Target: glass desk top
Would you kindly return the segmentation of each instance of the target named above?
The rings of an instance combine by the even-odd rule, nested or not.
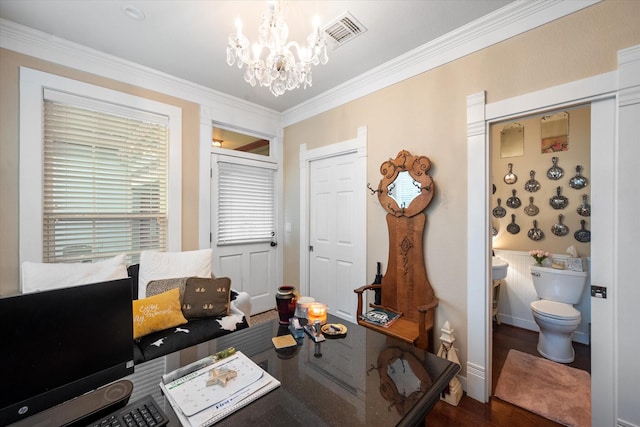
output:
[[[316,343],[305,333],[296,346],[276,350],[272,342],[273,337],[289,333],[288,327],[279,325],[277,319],[230,334],[207,343],[209,355],[231,346],[242,352],[281,382],[281,386],[218,422],[215,426],[369,426],[424,425],[424,417],[439,399],[439,395],[459,370],[458,365],[360,326],[329,315],[328,323],[341,323],[349,329],[343,338],[327,338],[324,342]],[[161,397],[160,403],[172,420],[171,425],[180,425],[170,405]],[[180,365],[184,365],[208,354],[187,360],[182,353]],[[431,381],[421,382],[418,378],[426,371]],[[141,375],[146,382],[155,380]],[[134,379],[134,390],[140,379]],[[398,388],[405,393],[394,393]],[[383,366],[377,366],[383,358]]]

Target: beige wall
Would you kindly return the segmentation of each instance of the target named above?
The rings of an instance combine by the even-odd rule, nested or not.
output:
[[[447,319],[454,329],[463,367],[466,363],[467,321],[466,217],[467,213],[466,174],[468,162],[476,159],[467,159],[466,96],[486,89],[488,103],[615,70],[617,66],[617,51],[640,43],[640,1],[605,1],[589,8],[357,100],[286,128],[284,137],[285,219],[293,224],[293,230],[298,230],[299,204],[299,145],[304,143],[311,149],[353,138],[359,126],[368,126],[368,156],[367,179],[374,186],[380,180],[379,165],[402,149],[430,157],[433,164],[431,174],[437,187],[436,197],[426,211],[428,218],[425,241],[425,253],[428,276],[440,300],[436,329]],[[388,241],[383,209],[378,205],[376,196],[369,196],[367,206],[367,251],[368,283],[373,282],[375,261],[383,261],[383,272],[386,267]],[[299,283],[299,237],[294,232],[286,243],[284,281],[288,283]]]
[[[162,102],[182,108],[182,159],[183,174],[182,179],[182,249],[198,249],[198,182],[199,118],[200,110],[198,105],[165,95],[64,67],[0,48],[0,224],[0,296],[14,293],[19,290],[19,202],[18,192],[19,114],[19,67],[23,66],[143,97]]]
[[[496,191],[492,198],[492,209],[497,206],[497,198],[501,199],[501,206],[508,212],[504,218],[496,218],[492,215],[491,220],[498,233],[493,239],[493,247],[497,249],[524,251],[538,249],[557,254],[565,254],[568,247],[574,245],[580,257],[590,257],[590,243],[577,242],[574,237],[574,232],[580,229],[580,220],[586,220],[586,228],[590,229],[590,217],[583,217],[578,214],[576,208],[582,204],[582,194],[588,194],[587,202],[590,203],[590,184],[579,190],[569,187],[569,180],[576,175],[576,165],[582,165],[582,174],[586,179],[590,178],[590,118],[591,110],[588,105],[577,109],[565,109],[569,114],[569,137],[568,150],[551,153],[541,153],[540,130],[541,114],[516,119],[515,121],[524,127],[524,152],[522,156],[502,158],[500,152],[500,133],[504,126],[515,122],[499,123],[492,126],[491,131],[493,181],[496,186]],[[549,199],[557,194],[557,186],[561,186],[561,194],[570,201],[566,209],[556,210],[550,206]],[[564,176],[559,180],[550,180],[545,174],[552,165],[553,156],[558,157],[558,166],[564,170]],[[551,231],[551,227],[558,222],[558,213],[563,215],[563,222],[569,229],[567,236],[556,236]],[[532,193],[525,191],[524,185],[530,179],[530,170],[535,171],[535,179],[540,183],[541,189]],[[544,233],[544,238],[539,241],[532,241],[527,235],[528,230],[532,228],[534,218],[538,226]],[[511,197],[513,188],[522,203],[521,207],[513,210],[506,205],[507,199]],[[534,203],[540,210],[537,216],[529,216],[524,213],[524,207],[529,205],[529,197],[534,197]],[[518,177],[517,182],[511,185],[505,183],[503,178],[508,171],[508,163],[513,164],[513,173]],[[516,222],[520,227],[519,234],[510,234],[507,229],[512,214],[516,215]]]
[[[287,128],[284,137],[285,222],[292,223],[292,232],[286,235],[284,251],[284,282],[296,284],[299,280],[299,145],[303,143],[310,149],[353,138],[358,126],[368,126],[368,157],[367,180],[374,185],[380,180],[379,165],[402,149],[430,157],[433,163],[431,174],[437,186],[436,197],[427,210],[428,220],[425,242],[427,273],[441,301],[437,317],[438,329],[446,319],[452,322],[463,365],[466,361],[466,288],[466,178],[467,162],[475,160],[466,158],[466,96],[486,89],[488,103],[614,70],[617,65],[617,51],[640,43],[640,2],[632,0],[608,0],[577,13],[448,64]],[[18,290],[18,66],[25,66],[176,105],[183,109],[183,212],[182,249],[198,248],[198,153],[199,109],[196,104],[67,68],[5,50],[0,50],[0,215],[0,295]],[[378,205],[376,197],[370,196],[367,203],[367,251],[368,283],[373,280],[375,262],[387,260],[387,234],[383,208]]]

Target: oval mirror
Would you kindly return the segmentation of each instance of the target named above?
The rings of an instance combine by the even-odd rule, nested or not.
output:
[[[398,173],[396,179],[388,186],[387,191],[388,195],[394,199],[400,208],[407,208],[413,200],[421,193],[421,184],[412,178],[408,171],[403,171]]]

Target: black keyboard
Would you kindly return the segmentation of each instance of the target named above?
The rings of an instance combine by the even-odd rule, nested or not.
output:
[[[91,423],[89,427],[160,427],[168,424],[168,418],[159,407],[151,395],[148,395],[143,398],[130,403],[124,407],[109,414],[98,420]]]

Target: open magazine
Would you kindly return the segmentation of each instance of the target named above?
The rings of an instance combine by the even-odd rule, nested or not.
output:
[[[253,401],[279,386],[279,382],[241,352],[237,352],[231,356],[167,383],[161,383],[160,386],[183,426],[209,426]]]

